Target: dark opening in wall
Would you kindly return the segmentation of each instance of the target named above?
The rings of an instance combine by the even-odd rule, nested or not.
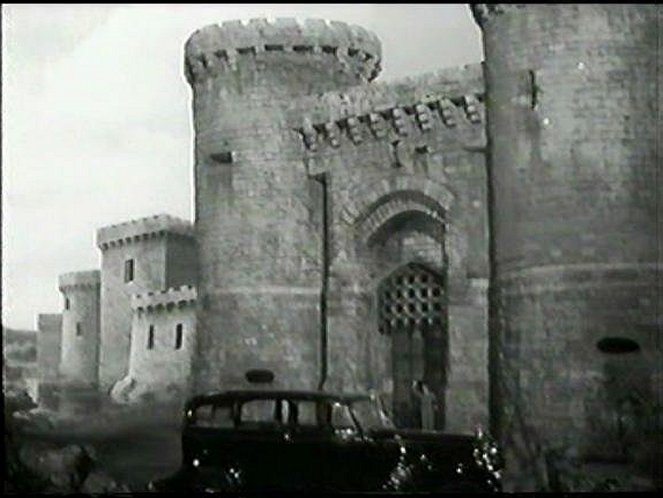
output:
[[[232,164],[234,159],[232,151],[224,151],[220,152],[212,153],[210,156],[213,161],[218,164]]]
[[[77,322],[76,325],[76,334],[77,336],[81,336],[82,334],[82,324],[79,322]]]
[[[597,342],[596,347],[602,352],[610,354],[622,354],[636,352],[640,350],[640,345],[634,340],[624,337],[605,337]]]
[[[266,44],[265,47],[265,51],[282,51],[284,50],[284,46],[283,45],[273,44]]]
[[[293,47],[293,51],[299,53],[309,52],[313,52],[314,49],[313,46],[303,45],[294,45]]]
[[[254,47],[244,47],[242,48],[238,48],[237,51],[239,54],[246,55],[255,55],[256,53],[256,48]]]
[[[263,369],[253,369],[255,370],[250,370],[245,373],[245,377],[248,382],[254,384],[269,383],[273,382],[274,378],[274,374],[271,370]]]
[[[183,331],[183,325],[181,324],[177,324],[176,327],[176,336],[175,349],[181,349],[182,345]]]
[[[154,325],[150,325],[149,327],[148,336],[147,349],[153,349],[154,345]]]
[[[70,308],[70,300],[69,298],[65,298],[64,304],[64,308],[65,310],[69,310]]]
[[[124,272],[124,281],[125,283],[134,281],[134,259],[130,259],[125,261]]]

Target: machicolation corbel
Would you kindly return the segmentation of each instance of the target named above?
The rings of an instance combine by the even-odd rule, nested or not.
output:
[[[306,148],[312,151],[318,150],[317,149],[318,134],[317,132],[308,118],[305,118],[301,131],[304,141]]]
[[[330,143],[334,147],[339,147],[340,143],[337,131],[337,127],[335,123],[331,122],[332,123],[325,123],[324,128],[326,136]]]
[[[387,132],[385,128],[384,120],[380,114],[376,113],[369,113],[368,117],[369,121],[369,126],[372,132],[376,138],[382,138],[386,136]]]
[[[446,126],[451,127],[455,127],[457,124],[455,117],[456,110],[454,104],[448,99],[443,99],[439,101],[439,107],[443,122]]]
[[[396,130],[397,134],[404,136],[408,134],[408,133],[404,110],[400,108],[394,108],[391,113],[393,121],[393,125]]]
[[[350,138],[354,144],[360,144],[363,140],[360,124],[359,120],[355,117],[351,117],[347,119],[348,131]]]
[[[475,96],[471,95],[467,95],[463,97],[463,106],[469,121],[474,124],[480,123],[482,119],[479,109],[479,105],[477,100]]]
[[[415,109],[416,115],[419,125],[423,131],[428,131],[432,129],[432,126],[430,114],[428,107],[424,104],[416,104]]]

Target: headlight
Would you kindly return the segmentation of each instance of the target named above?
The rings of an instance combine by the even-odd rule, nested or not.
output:
[[[192,464],[194,467],[198,467],[200,465],[200,461],[196,458],[197,459],[193,459]]]

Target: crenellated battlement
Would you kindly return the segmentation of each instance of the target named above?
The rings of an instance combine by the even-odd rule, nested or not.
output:
[[[406,136],[413,131],[427,132],[437,128],[455,130],[482,127],[485,120],[483,81],[480,64],[475,64],[441,71],[394,82],[377,84],[353,89],[346,92],[330,92],[314,98],[304,99],[297,111],[304,114],[299,131],[306,148],[312,152],[326,147],[340,147],[342,137],[355,145],[369,139],[382,139],[392,136]]]
[[[194,230],[192,225],[189,221],[166,214],[160,214],[100,228],[97,232],[97,245],[100,249],[104,250],[108,248],[164,236],[167,234],[175,234],[186,237],[194,238]]]
[[[60,291],[64,291],[75,288],[90,287],[99,287],[101,279],[100,270],[89,270],[87,271],[83,271],[71,272],[60,275],[58,281],[58,286]]]
[[[244,58],[264,58],[274,55],[288,53],[306,57],[319,56],[334,59],[352,71],[362,75],[364,79],[370,81],[379,74],[381,58],[381,43],[375,34],[361,27],[340,22],[317,19],[300,20],[288,18],[271,19],[252,19],[247,22],[237,21],[228,21],[218,25],[210,25],[202,28],[193,33],[185,45],[185,74],[191,85],[224,72],[236,70],[238,61]]]
[[[515,11],[523,8],[526,5],[520,4],[469,4],[474,18],[478,25],[482,27],[493,17],[508,12]]]
[[[170,288],[166,290],[131,295],[131,304],[132,310],[140,312],[152,312],[172,309],[195,305],[197,298],[197,290],[195,286],[187,285],[176,288]]]

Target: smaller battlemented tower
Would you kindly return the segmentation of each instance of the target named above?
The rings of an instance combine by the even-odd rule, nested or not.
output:
[[[196,288],[188,285],[161,291],[132,295],[131,306],[133,312],[129,374],[114,390],[124,401],[137,401],[141,399],[180,399],[188,394],[191,387],[192,357],[196,348],[196,318],[195,314]]]
[[[100,306],[100,270],[91,270],[63,274],[59,278],[59,288],[63,295],[64,301],[64,309],[62,313],[62,344],[59,371],[65,383],[86,386],[96,385],[98,380],[98,369],[100,322],[99,310]]]
[[[58,405],[58,401],[55,391],[57,391],[58,373],[61,351],[62,325],[62,314],[39,314],[37,318],[37,327],[38,331],[37,340],[37,396],[39,404],[55,410]]]
[[[196,275],[195,241],[191,224],[185,220],[162,214],[98,229],[97,244],[102,252],[101,287],[101,334],[99,376],[100,389],[107,391],[128,373],[132,314],[130,297],[134,294],[195,283]]]
[[[37,354],[38,374],[40,381],[55,381],[58,375],[58,368],[60,360],[61,346],[62,314],[39,314],[37,320],[38,335],[37,342]]]

